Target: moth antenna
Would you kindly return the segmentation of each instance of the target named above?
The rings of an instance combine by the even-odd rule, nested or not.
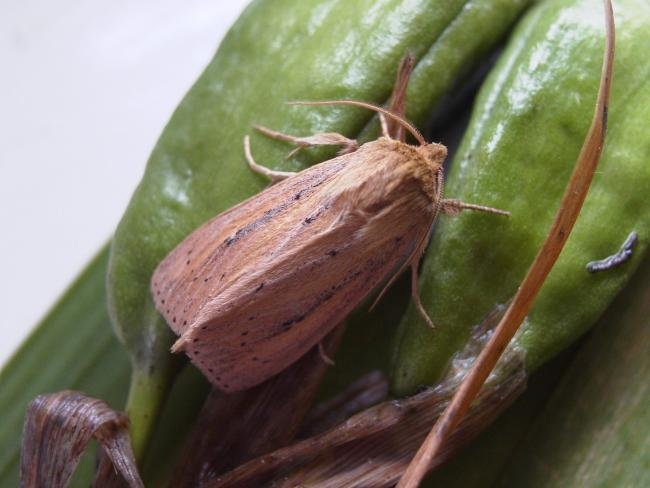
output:
[[[430,233],[440,211],[442,202],[444,195],[444,186],[445,182],[444,177],[444,172],[441,166],[436,175],[437,186],[436,193],[436,198],[434,212],[434,216],[431,224]]]
[[[402,273],[409,264],[408,259],[390,279],[382,289],[373,302],[368,311],[372,312],[388,290]]]
[[[359,107],[368,109],[385,115],[397,122],[410,132],[418,142],[422,146],[426,145],[426,141],[418,130],[414,126],[401,116],[389,110],[370,103],[355,100],[341,99],[342,100],[319,101],[298,101],[286,102],[290,105],[310,105],[314,106],[323,105],[346,105]]]
[[[375,299],[369,309],[369,312],[373,310],[381,299],[396,280],[409,265],[414,266],[417,274],[417,267],[426,249],[426,246],[430,238],[433,227],[438,214],[438,208],[437,204],[434,208],[434,214],[429,225],[428,231],[424,234],[416,244],[413,250],[409,256],[387,283]],[[419,300],[419,294],[416,293],[416,305],[421,312],[423,309],[422,305]],[[433,324],[427,315],[426,320],[433,328]]]
[[[505,216],[511,216],[510,212],[482,205],[472,204],[455,199],[442,199],[440,205],[443,212],[449,215],[454,215],[464,210],[473,210]]]
[[[419,313],[430,328],[435,329],[435,326],[432,321],[424,307],[421,301],[419,292],[418,283],[418,271],[417,269],[418,263],[414,261],[411,265],[411,285],[412,299]]]

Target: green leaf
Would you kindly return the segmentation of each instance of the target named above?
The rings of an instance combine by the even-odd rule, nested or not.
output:
[[[74,389],[105,400],[114,408],[122,409],[128,388],[130,373],[130,365],[126,354],[115,338],[107,315],[105,284],[109,248],[105,245],[13,356],[0,373],[0,447],[0,487],[19,487],[18,478],[22,424],[27,404],[37,395],[64,389]],[[74,484],[80,486],[89,486],[93,469],[93,456],[86,456],[79,468]]]
[[[513,406],[462,453],[430,475],[423,487],[438,486],[472,488],[497,487],[590,487],[647,486],[650,482],[650,453],[648,441],[650,437],[650,386],[647,379],[650,375],[650,257],[646,257],[635,276],[599,321],[591,334],[576,347],[564,352],[532,376],[527,390]]]
[[[602,318],[593,334],[583,346],[548,403],[512,459],[507,474],[498,486],[557,487],[593,487],[650,486],[650,376],[650,259],[646,259],[631,283]]]

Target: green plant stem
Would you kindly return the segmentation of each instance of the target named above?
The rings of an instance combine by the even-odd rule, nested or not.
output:
[[[155,424],[161,412],[164,401],[171,386],[173,376],[165,369],[142,368],[134,365],[131,376],[131,382],[125,409],[130,419],[130,433],[133,450],[139,466],[143,465]]]

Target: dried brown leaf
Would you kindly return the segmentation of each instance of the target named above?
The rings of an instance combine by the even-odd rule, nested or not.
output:
[[[415,65],[415,58],[411,53],[407,53],[401,61],[398,70],[397,79],[390,98],[390,102],[387,108],[392,112],[404,117],[406,105],[406,93],[410,77]],[[392,119],[385,120],[386,128],[386,132],[391,135],[394,139],[404,142],[405,138],[404,127]]]
[[[93,437],[97,440],[114,467],[121,475],[131,488],[142,488],[143,484],[137,470],[128,434],[128,419],[124,413],[113,410],[105,402],[74,391],[63,391],[58,393],[37,396],[28,406],[24,425],[21,458],[21,485],[26,488],[47,486],[52,488],[63,487],[67,485],[87,445]],[[100,479],[96,478],[95,486],[108,486]],[[114,479],[113,471],[106,470],[104,475]]]
[[[389,390],[388,382],[384,374],[377,370],[363,376],[337,395],[330,399],[315,406],[306,417],[300,433],[301,438],[309,437],[323,432],[332,428],[341,423],[354,414],[379,403],[387,398]]]
[[[462,375],[451,374],[450,380],[407,399],[387,401],[355,415],[333,429],[301,441],[246,463],[205,485],[213,488],[263,486],[285,487],[302,486],[319,487],[370,487],[376,488],[392,486],[397,482],[430,426],[446,407]],[[442,463],[489,425],[525,388],[526,378],[520,355],[514,350],[504,361],[502,371],[482,392],[470,413],[431,465],[435,466]],[[369,383],[369,390],[374,388],[374,383]]]
[[[201,486],[221,474],[252,458],[272,451],[291,442],[297,433],[305,415],[312,404],[315,393],[328,367],[316,346],[300,360],[285,371],[262,384],[251,389],[228,395],[213,390],[206,401],[193,430],[185,446],[170,486],[181,487]],[[328,354],[333,354],[337,348],[345,326],[339,326],[325,338],[323,346]]]

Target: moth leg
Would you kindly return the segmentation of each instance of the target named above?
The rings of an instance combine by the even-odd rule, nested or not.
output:
[[[359,147],[358,142],[354,139],[350,139],[338,133],[333,132],[319,133],[309,136],[303,137],[299,137],[286,134],[258,125],[254,125],[254,128],[268,137],[288,142],[297,146],[286,157],[290,158],[303,148],[326,145],[340,146],[341,148],[338,152],[339,155],[347,154],[356,151]]]
[[[411,286],[412,298],[415,305],[419,313],[429,327],[435,329],[435,326],[432,321],[425,309],[421,301],[418,286],[418,263],[414,261],[411,265]]]
[[[466,203],[456,199],[442,199],[439,206],[440,210],[447,215],[455,215],[459,213],[463,210],[471,210],[497,214],[499,215],[510,216],[510,212],[486,206]]]
[[[330,366],[334,366],[335,362],[328,356],[323,345],[322,341],[318,343],[318,348],[319,354],[324,363]]]
[[[275,171],[259,164],[253,158],[250,148],[250,141],[249,136],[244,136],[244,151],[247,162],[251,170],[257,173],[267,177],[271,180],[271,184],[273,184],[295,175],[297,173],[295,172]]]

